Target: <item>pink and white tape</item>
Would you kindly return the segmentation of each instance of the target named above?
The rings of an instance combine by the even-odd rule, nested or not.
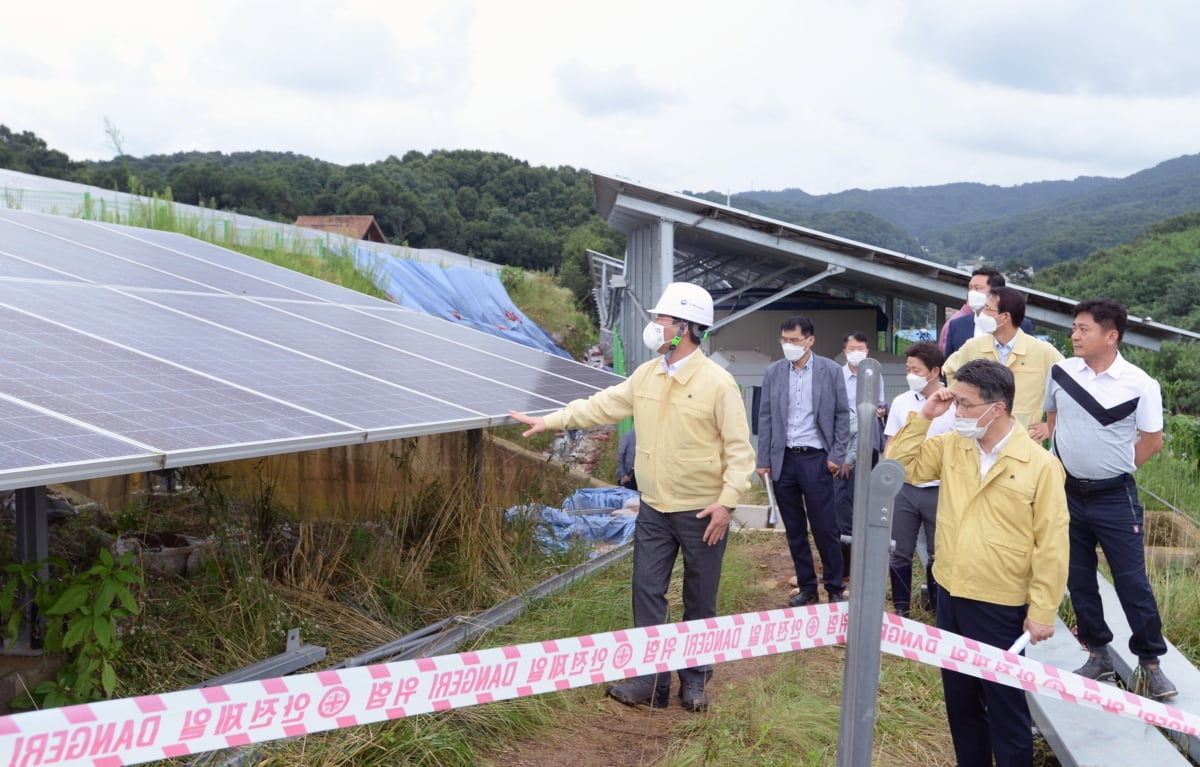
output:
[[[843,643],[848,621],[845,603],[721,617],[341,670],[320,672],[24,713],[0,718],[0,756],[0,767],[34,767],[40,765],[88,765],[114,767],[524,696],[692,666]]]
[[[885,614],[881,646],[884,651],[919,662],[955,671],[1009,686],[1022,688],[1027,692],[1054,697],[1075,704],[1083,705],[1142,720],[1150,724],[1192,735],[1200,734],[1200,717],[1167,705],[1032,659],[892,614]]]
[[[84,765],[114,767],[542,693],[688,667],[844,643],[848,624],[847,602],[735,615],[421,659],[80,705],[0,717],[0,767],[34,767],[42,765]],[[1193,734],[1200,725],[1200,718],[1002,650],[890,614],[885,616],[881,637],[883,650],[921,662],[1111,711]]]

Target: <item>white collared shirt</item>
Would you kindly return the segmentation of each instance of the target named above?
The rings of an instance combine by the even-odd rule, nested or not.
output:
[[[1102,425],[1062,389],[1051,375],[1047,376],[1044,405],[1047,412],[1057,412],[1055,432],[1053,436],[1054,450],[1071,476],[1087,479],[1103,479],[1136,471],[1135,448],[1139,431],[1150,434],[1162,431],[1164,424],[1161,388],[1157,381],[1118,353],[1111,366],[1097,374],[1081,357],[1073,357],[1056,363],[1105,409],[1137,398],[1135,412],[1120,421]]]
[[[662,356],[662,362],[665,373],[672,378],[678,370],[695,354],[697,349],[673,363],[668,363],[668,354]]]
[[[1010,416],[1010,428],[1008,432],[995,446],[992,451],[985,451],[979,441],[975,440],[976,446],[980,454],[980,477],[981,483],[998,459],[1000,453],[1012,436],[1015,430],[1015,425],[1014,421]]]

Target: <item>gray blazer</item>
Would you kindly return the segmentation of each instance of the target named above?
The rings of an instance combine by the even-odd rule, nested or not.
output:
[[[849,407],[840,365],[836,361],[813,354],[813,407],[817,427],[827,448],[829,460],[840,465],[845,462],[849,433]],[[769,364],[764,374],[759,410],[757,463],[758,467],[770,467],[772,477],[776,479],[781,475],[787,435],[787,410],[789,403],[789,368],[792,363],[784,359]]]

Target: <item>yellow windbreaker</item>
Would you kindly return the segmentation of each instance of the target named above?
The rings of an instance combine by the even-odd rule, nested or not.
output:
[[[1018,329],[1013,341],[1012,350],[1003,364],[1013,372],[1015,387],[1015,395],[1012,415],[1025,427],[1043,420],[1043,404],[1047,379],[1054,364],[1063,359],[1063,355],[1049,343],[1033,337]],[[955,372],[967,362],[976,359],[981,359],[999,362],[999,355],[995,347],[995,338],[989,334],[970,339],[945,361],[942,369],[949,385],[953,385]]]
[[[954,596],[1009,606],[1028,604],[1028,618],[1043,625],[1053,625],[1066,585],[1069,556],[1069,517],[1064,487],[1065,473],[1058,459],[1034,442],[1020,422],[986,477],[980,481],[980,453],[974,441],[950,432],[925,439],[930,422],[914,411],[892,441],[886,455],[905,466],[907,482],[918,484],[939,479],[934,573],[938,582]]]
[[[632,415],[637,436],[635,470],[639,489],[647,504],[663,513],[702,509],[716,501],[733,510],[749,485],[750,476],[755,472],[755,454],[749,440],[749,427],[741,392],[730,374],[697,350],[672,377],[666,374],[660,356],[640,366],[625,381],[582,400],[571,401],[565,408],[545,416],[547,429],[583,428],[614,423]]]

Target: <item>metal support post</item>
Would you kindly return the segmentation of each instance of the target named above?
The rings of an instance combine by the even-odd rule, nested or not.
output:
[[[471,487],[476,505],[482,505],[484,494],[484,480],[483,469],[484,465],[483,448],[483,434],[482,429],[474,429],[466,432],[466,441],[467,461],[472,481]]]
[[[45,583],[49,578],[48,559],[48,529],[45,485],[16,490],[16,560],[21,563],[42,563],[37,576],[39,581]],[[16,646],[5,649],[13,654],[34,653],[41,648],[41,632],[36,629],[41,619],[34,604],[34,595],[31,590],[22,588],[19,599],[22,604],[23,619],[20,626]]]
[[[841,767],[854,767],[871,764],[879,678],[881,634],[889,556],[891,547],[891,516],[893,501],[903,483],[905,474],[901,465],[893,460],[883,460],[870,472],[871,442],[868,429],[873,428],[880,372],[879,361],[868,359],[858,366],[857,401],[854,405],[860,426],[856,467],[852,541],[853,549],[846,658],[843,683],[837,764]]]

